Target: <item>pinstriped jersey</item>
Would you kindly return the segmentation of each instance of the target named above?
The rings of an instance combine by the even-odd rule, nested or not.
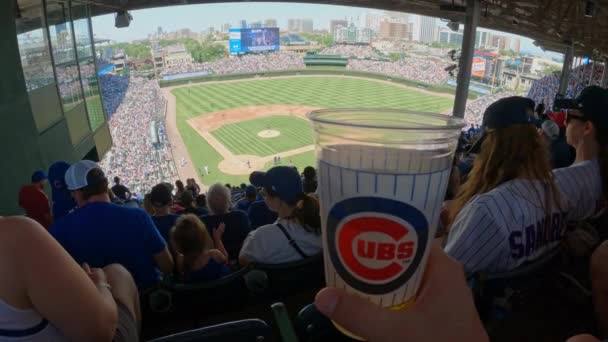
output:
[[[547,198],[544,185],[538,181],[522,179],[516,179],[504,183],[489,192],[475,196],[467,203],[457,215],[449,233],[445,249],[446,253],[463,264],[466,273],[481,271],[493,273],[512,270],[526,262],[536,259],[559,244],[566,222],[566,205],[562,198],[558,206],[552,199]],[[546,212],[544,203],[548,201],[550,210]]]
[[[569,167],[554,170],[555,182],[568,206],[568,221],[576,221],[586,219],[597,215],[604,209],[602,181],[600,174],[600,166],[597,160],[581,161]]]

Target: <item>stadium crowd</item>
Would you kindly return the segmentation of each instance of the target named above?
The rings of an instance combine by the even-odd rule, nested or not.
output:
[[[482,124],[483,115],[487,107],[498,100],[507,97],[514,96],[514,94],[509,92],[503,92],[496,94],[483,96],[475,100],[467,102],[464,120],[469,124],[473,124],[479,126]]]
[[[590,85],[600,85],[604,70],[603,64],[599,63],[594,66],[591,63],[587,65],[582,65],[572,70],[569,77],[567,89],[564,95],[568,98],[577,97],[584,88]],[[532,99],[537,103],[544,103],[547,109],[552,109],[555,95],[559,90],[561,73],[555,72],[540,79],[534,82],[527,96]],[[590,74],[593,69],[593,75]]]
[[[13,280],[0,287],[0,335],[17,331],[30,340],[138,340],[141,321],[139,294],[157,286],[164,275],[180,283],[201,283],[219,279],[242,267],[258,264],[282,264],[306,259],[322,252],[321,223],[315,168],[307,167],[301,175],[292,167],[276,166],[265,172],[252,172],[249,184],[235,190],[223,184],[212,184],[204,194],[193,179],[169,184],[177,175],[164,129],[165,101],[156,82],[135,77],[103,76],[101,85],[107,109],[115,113],[108,115],[114,146],[99,164],[85,160],[72,165],[56,162],[47,173],[37,170],[19,193],[19,203],[29,218],[0,218],[0,273]],[[475,301],[464,277],[487,280],[486,275],[511,272],[537,262],[558,250],[566,256],[574,251],[573,244],[583,245],[584,254],[576,247],[579,266],[568,279],[585,274],[576,284],[592,289],[597,325],[596,335],[608,334],[608,272],[605,261],[608,254],[608,236],[605,227],[608,174],[608,113],[608,90],[585,86],[591,68],[575,72],[568,88],[574,98],[563,122],[556,122],[541,109],[534,113],[535,102],[550,105],[556,79],[550,77],[537,82],[528,99],[505,93],[480,98],[467,106],[466,118],[473,126],[461,136],[441,216],[442,228],[430,253],[428,273],[423,279],[421,297],[412,309],[396,312],[383,309],[337,289],[324,289],[316,296],[316,309],[352,332],[370,341],[421,340],[488,341],[481,319],[493,313]],[[290,52],[246,56],[169,70],[178,73],[206,70],[219,74],[303,68],[301,57]],[[351,59],[348,67],[437,84],[446,82],[443,61],[407,58],[394,63]],[[135,194],[144,195],[144,209],[129,199]],[[43,191],[47,180],[52,188],[51,202]],[[151,126],[157,126],[158,144],[152,143]],[[490,293],[501,300],[505,295],[492,289]],[[31,322],[43,322],[32,332]],[[26,243],[36,254],[19,247]],[[438,319],[445,323],[440,330],[436,328]],[[67,81],[59,86],[71,87]]]
[[[113,114],[117,112],[118,108],[122,102],[129,86],[129,77],[110,74],[106,74],[99,76],[101,92],[107,120],[110,120]]]
[[[213,62],[185,64],[164,68],[160,75],[163,76],[204,71],[214,74],[222,75],[226,74],[243,73],[251,73],[271,71],[292,70],[304,69],[305,67],[302,56],[296,53],[280,51],[280,52],[257,54],[251,54],[240,56],[234,56]]]
[[[117,80],[119,85],[128,82],[127,90],[122,101],[109,121],[110,130],[113,138],[113,146],[101,162],[102,167],[109,172],[111,176],[117,176],[126,183],[130,185],[132,192],[141,195],[155,184],[172,179],[176,175],[177,171],[174,165],[170,147],[165,135],[164,118],[167,103],[161,93],[157,82],[135,77],[130,78],[127,82],[123,77],[112,76],[111,80]],[[154,146],[150,131],[154,121],[159,138],[159,144]],[[108,100],[111,104],[115,100],[111,95]],[[118,91],[117,97],[123,96]]]
[[[350,58],[362,59],[369,58],[379,59],[384,58],[377,50],[370,46],[366,45],[355,45],[341,44],[337,44],[330,47],[326,47],[319,52],[319,54],[324,55],[337,55]]]
[[[431,84],[443,84],[447,82],[448,76],[444,69],[449,65],[447,62],[434,59],[424,59],[408,57],[395,62],[383,61],[362,60],[350,59],[346,68],[350,70],[370,72],[384,74],[388,76],[399,77]]]

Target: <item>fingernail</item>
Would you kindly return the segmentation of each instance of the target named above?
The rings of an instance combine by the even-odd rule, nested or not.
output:
[[[339,297],[338,293],[337,293],[336,289],[332,288],[325,288],[319,292],[316,296],[315,301],[315,305],[320,312],[327,316],[332,315],[338,303]]]

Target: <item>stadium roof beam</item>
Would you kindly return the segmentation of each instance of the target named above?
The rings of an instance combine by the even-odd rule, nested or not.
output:
[[[457,85],[454,104],[453,115],[462,118],[464,118],[471,76],[473,57],[475,46],[475,38],[480,16],[480,0],[467,0],[466,15],[464,28],[462,48],[459,71],[457,79]]]
[[[597,52],[604,56],[608,56],[608,0],[595,0],[595,11],[592,16],[587,16],[584,0],[480,0],[481,13],[480,26],[529,37],[539,42],[544,49],[563,53],[564,40],[574,42],[574,54],[578,56],[583,55],[593,55]],[[458,10],[449,10],[451,6],[444,5],[452,0],[332,0],[265,0],[272,2],[293,2],[327,4],[364,7],[407,12],[464,22],[465,12]],[[121,0],[84,0],[86,2],[100,6],[94,9],[94,15],[113,13],[118,8],[132,10],[164,6],[190,4],[220,3],[225,1],[213,0],[129,0],[124,7]],[[455,0],[457,4],[463,0]],[[239,0],[245,2],[249,0]]]

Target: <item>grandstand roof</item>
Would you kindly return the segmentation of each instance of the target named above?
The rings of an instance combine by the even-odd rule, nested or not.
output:
[[[536,40],[545,49],[562,52],[568,42],[574,43],[576,55],[595,55],[599,53],[608,57],[608,0],[481,0],[481,12],[480,26],[526,36]],[[344,5],[401,11],[462,21],[465,15],[461,8],[466,0],[298,0],[265,0],[269,1],[296,2]],[[99,6],[94,9],[94,15],[110,13],[122,8],[132,10],[174,5],[216,3],[226,1],[218,0],[88,0],[87,2]],[[28,0],[19,0],[20,8],[35,7],[40,1]],[[585,17],[585,9],[588,2],[595,3],[595,10],[592,17]],[[453,4],[455,10],[448,10]],[[57,2],[62,0],[51,0]],[[250,0],[239,0],[244,2]]]

